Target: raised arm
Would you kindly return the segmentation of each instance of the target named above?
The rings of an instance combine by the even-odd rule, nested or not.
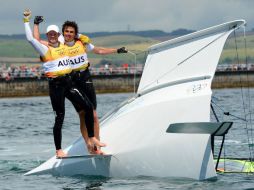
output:
[[[44,18],[43,20],[43,16],[35,16],[34,20],[33,33],[34,38],[36,39],[41,43],[47,46],[48,44],[48,42],[40,39],[40,36],[39,25],[42,21],[43,23]]]
[[[103,55],[117,53],[117,49],[115,48],[110,48],[98,47],[94,47],[92,51],[93,53]]]
[[[31,15],[31,11],[29,10],[25,10],[24,13],[24,25],[25,29],[26,37],[29,42],[40,55],[43,56],[47,53],[48,49],[49,48],[45,45],[41,43],[36,39],[33,37],[32,32],[30,27],[29,22]]]
[[[92,53],[104,55],[108,54],[119,53],[127,53],[128,51],[125,47],[117,48],[119,49],[114,48],[110,48],[98,47],[94,47],[92,51],[94,52]]]
[[[91,39],[87,36],[82,34],[78,34],[78,37],[81,42],[86,46],[88,51],[92,51],[93,53],[103,55],[117,53],[126,53],[129,51],[124,47],[122,47],[118,49],[114,48],[97,47],[96,47],[92,44],[91,43]]]

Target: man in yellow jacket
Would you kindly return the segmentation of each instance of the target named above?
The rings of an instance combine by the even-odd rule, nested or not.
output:
[[[70,62],[68,48],[69,47],[58,41],[59,34],[59,28],[55,25],[51,25],[47,27],[47,33],[48,43],[42,43],[33,37],[30,27],[29,22],[31,15],[31,11],[27,9],[24,13],[24,23],[26,35],[27,39],[39,54],[43,61],[43,66],[46,77],[47,76],[49,83],[49,93],[51,101],[52,106],[56,116],[55,119],[55,123],[53,129],[54,139],[56,150],[56,157],[64,157],[68,155],[61,149],[62,134],[61,132],[64,119],[65,111],[64,101],[66,96],[74,105],[79,105],[79,112],[86,112],[82,119],[86,121],[86,128],[88,132],[88,141],[97,146],[105,146],[105,144],[98,141],[95,137],[94,131],[93,108],[90,102],[76,87],[72,85],[70,74],[72,72],[72,68]]]
[[[88,98],[90,102],[93,107],[94,127],[95,133],[95,137],[100,141],[99,130],[99,122],[96,110],[97,104],[96,95],[91,76],[89,69],[90,64],[87,56],[87,52],[92,52],[96,54],[107,55],[105,54],[122,53],[127,53],[128,51],[123,47],[118,49],[114,48],[97,47],[92,44],[90,38],[84,35],[78,33],[78,25],[74,22],[70,21],[66,21],[62,27],[62,31],[64,38],[64,42],[68,47],[68,54],[70,58],[70,63],[72,67],[72,79],[79,90]],[[104,154],[101,151],[99,146],[92,147],[88,137],[87,131],[85,127],[85,122],[84,118],[85,112],[80,111],[80,106],[74,104],[75,109],[79,113],[80,121],[80,128],[82,135],[86,142],[89,148],[91,153]],[[43,21],[43,19],[40,15],[35,18],[34,33],[35,38],[40,39],[39,28],[39,23]]]

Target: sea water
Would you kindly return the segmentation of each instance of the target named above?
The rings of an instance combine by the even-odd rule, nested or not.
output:
[[[111,178],[87,176],[63,177],[58,177],[49,175],[35,176],[24,176],[23,174],[36,167],[48,159],[55,153],[53,141],[52,128],[54,121],[54,114],[52,110],[49,97],[30,97],[26,98],[6,98],[0,99],[0,190],[49,190],[62,189],[66,190],[79,189],[89,189],[93,190],[106,189],[132,190],[179,189],[249,189],[254,189],[254,176],[251,174],[233,173],[235,174],[219,174],[217,179],[201,181],[177,178],[162,178],[147,176],[140,176],[129,178]],[[213,100],[217,106],[213,105],[220,120],[234,121],[234,125],[227,136],[223,155],[237,157],[249,157],[251,148],[253,144],[251,136],[252,132],[251,125],[238,118],[246,119],[251,119],[252,105],[254,94],[254,89],[223,89],[219,90],[213,90]],[[63,129],[63,147],[67,146],[80,136],[79,127],[79,119],[73,107],[70,102],[66,99],[66,114]],[[117,105],[134,94],[129,93],[119,94],[101,94],[97,95],[98,105],[98,115],[101,117]],[[235,117],[222,115],[223,112],[229,112]],[[219,146],[219,139],[214,144]],[[211,114],[212,120],[216,118]]]

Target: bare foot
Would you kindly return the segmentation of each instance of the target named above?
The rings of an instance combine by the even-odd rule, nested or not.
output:
[[[106,155],[105,154],[100,148],[101,147],[98,147],[94,148],[94,154],[102,155]]]
[[[88,138],[86,141],[86,143],[88,152],[91,154],[93,153],[93,147],[94,147],[92,143]]]
[[[97,146],[94,146],[92,150],[93,151],[89,153],[99,155],[105,155],[105,154],[102,150],[101,152],[101,148]]]
[[[61,158],[63,157],[67,157],[67,154],[65,152],[64,153],[62,149],[58,149],[60,150],[56,150],[56,157]]]
[[[94,137],[93,137],[89,138],[89,139],[93,145],[94,144],[95,146],[104,147],[107,145],[104,143],[102,143]]]

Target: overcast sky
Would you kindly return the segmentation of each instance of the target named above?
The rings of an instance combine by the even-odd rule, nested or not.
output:
[[[1,0],[0,13],[0,34],[24,34],[24,29],[22,19],[22,13],[25,8],[31,8],[33,16],[38,15],[43,15],[45,19],[45,24],[41,24],[42,32],[44,32],[47,25],[52,24],[62,25],[65,20],[74,20],[79,24],[80,32],[116,31],[126,31],[127,29],[134,31],[157,29],[169,32],[176,29],[183,28],[196,30],[238,19],[245,19],[247,22],[247,30],[254,28],[254,0],[5,0]]]

